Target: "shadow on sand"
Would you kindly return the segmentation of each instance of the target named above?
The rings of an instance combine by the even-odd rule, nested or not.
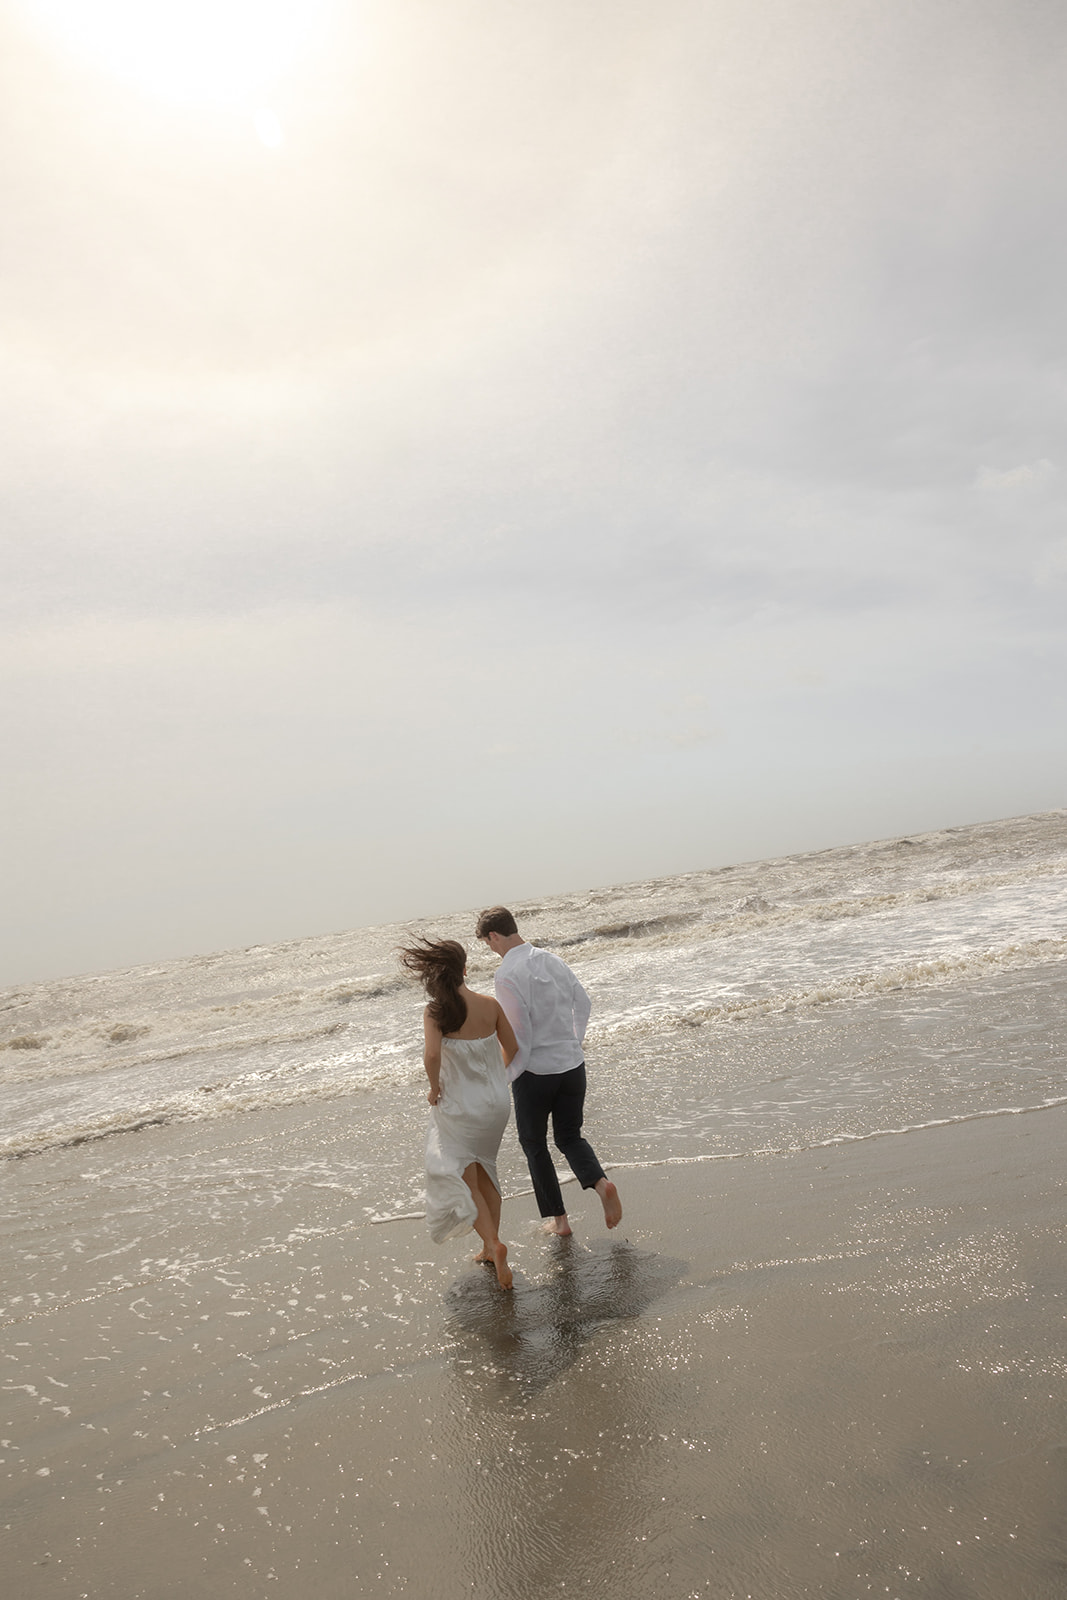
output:
[[[467,1274],[453,1285],[445,1297],[454,1344],[453,1363],[469,1395],[477,1390],[483,1399],[521,1402],[537,1394],[579,1359],[592,1336],[600,1330],[637,1317],[680,1282],[689,1264],[618,1241],[590,1248],[562,1239],[552,1246],[555,1257],[548,1280],[534,1285],[516,1275],[513,1292],[502,1294],[488,1268]]]

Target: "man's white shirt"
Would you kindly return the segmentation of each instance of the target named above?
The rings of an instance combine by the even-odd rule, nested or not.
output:
[[[556,955],[525,942],[507,950],[494,977],[495,994],[515,1033],[519,1049],[508,1071],[509,1080],[517,1078],[525,1070],[537,1075],[550,1075],[572,1070],[583,1062],[582,1045],[591,1010],[590,998],[569,967]]]

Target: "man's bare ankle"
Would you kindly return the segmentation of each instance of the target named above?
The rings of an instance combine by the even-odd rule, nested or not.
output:
[[[606,1225],[610,1229],[618,1225],[622,1217],[622,1205],[616,1187],[613,1182],[605,1177],[596,1184],[596,1191],[601,1199],[604,1212]]]

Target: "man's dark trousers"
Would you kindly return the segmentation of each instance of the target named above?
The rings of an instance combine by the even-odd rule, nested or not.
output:
[[[542,1075],[524,1071],[512,1084],[518,1139],[528,1162],[541,1217],[562,1216],[566,1210],[547,1141],[548,1120],[551,1116],[554,1143],[564,1156],[583,1188],[593,1188],[605,1174],[592,1148],[581,1134],[586,1088],[585,1062],[563,1073]]]

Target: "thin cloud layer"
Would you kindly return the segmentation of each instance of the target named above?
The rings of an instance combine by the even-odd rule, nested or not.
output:
[[[23,893],[8,966],[13,979],[330,928],[438,908],[1062,803],[1064,311],[1062,21],[1048,5],[698,4],[449,4],[334,7],[325,50],[302,57],[268,108],[284,138],[263,142],[253,108],[178,105],[120,82],[50,44],[12,3],[4,20],[4,389],[6,747],[20,752],[9,820]]]

